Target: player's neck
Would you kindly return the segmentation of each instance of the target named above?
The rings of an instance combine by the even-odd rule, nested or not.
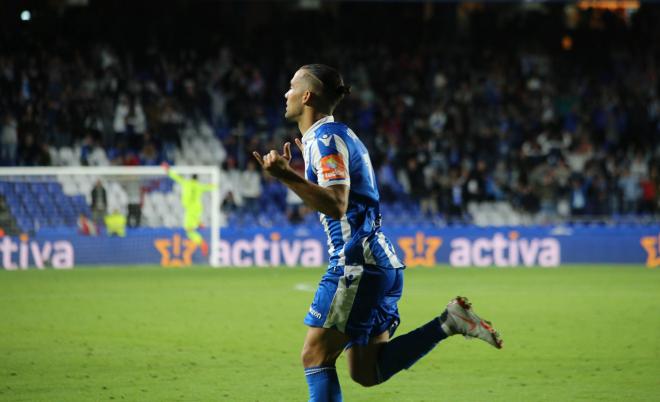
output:
[[[298,122],[298,128],[303,136],[307,131],[314,123],[323,118],[330,115],[324,113],[313,110],[310,109],[308,112],[302,114]]]

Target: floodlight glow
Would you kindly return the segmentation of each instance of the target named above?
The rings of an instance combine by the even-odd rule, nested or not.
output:
[[[26,10],[23,10],[20,15],[20,19],[23,21],[30,21],[31,19],[31,15],[30,11]]]

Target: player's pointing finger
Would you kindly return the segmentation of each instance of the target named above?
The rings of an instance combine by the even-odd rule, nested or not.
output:
[[[290,142],[286,142],[283,147],[283,156],[285,159],[290,160],[291,158],[291,151]]]
[[[252,153],[254,157],[257,161],[262,167],[264,166],[264,162],[261,156],[258,152],[255,151]]]
[[[304,147],[302,141],[300,139],[296,138],[295,141],[296,145],[297,145],[301,152],[302,153],[304,154]]]

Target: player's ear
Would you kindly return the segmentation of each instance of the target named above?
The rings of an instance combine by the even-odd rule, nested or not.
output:
[[[314,96],[314,95],[311,91],[307,90],[303,92],[302,99],[302,103],[309,106],[311,103]]]

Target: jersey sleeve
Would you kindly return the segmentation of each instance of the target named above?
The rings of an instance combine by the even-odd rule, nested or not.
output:
[[[172,170],[171,169],[168,171],[168,175],[171,179],[180,184],[183,184],[184,180],[183,178]]]
[[[318,183],[321,187],[326,187],[340,184],[350,186],[350,172],[349,168],[350,156],[348,148],[345,142],[339,135],[327,134],[322,134],[316,137],[315,148],[316,152],[312,152],[313,165],[316,172]]]
[[[213,184],[200,184],[200,188],[202,192],[208,192],[213,190],[217,187]]]

